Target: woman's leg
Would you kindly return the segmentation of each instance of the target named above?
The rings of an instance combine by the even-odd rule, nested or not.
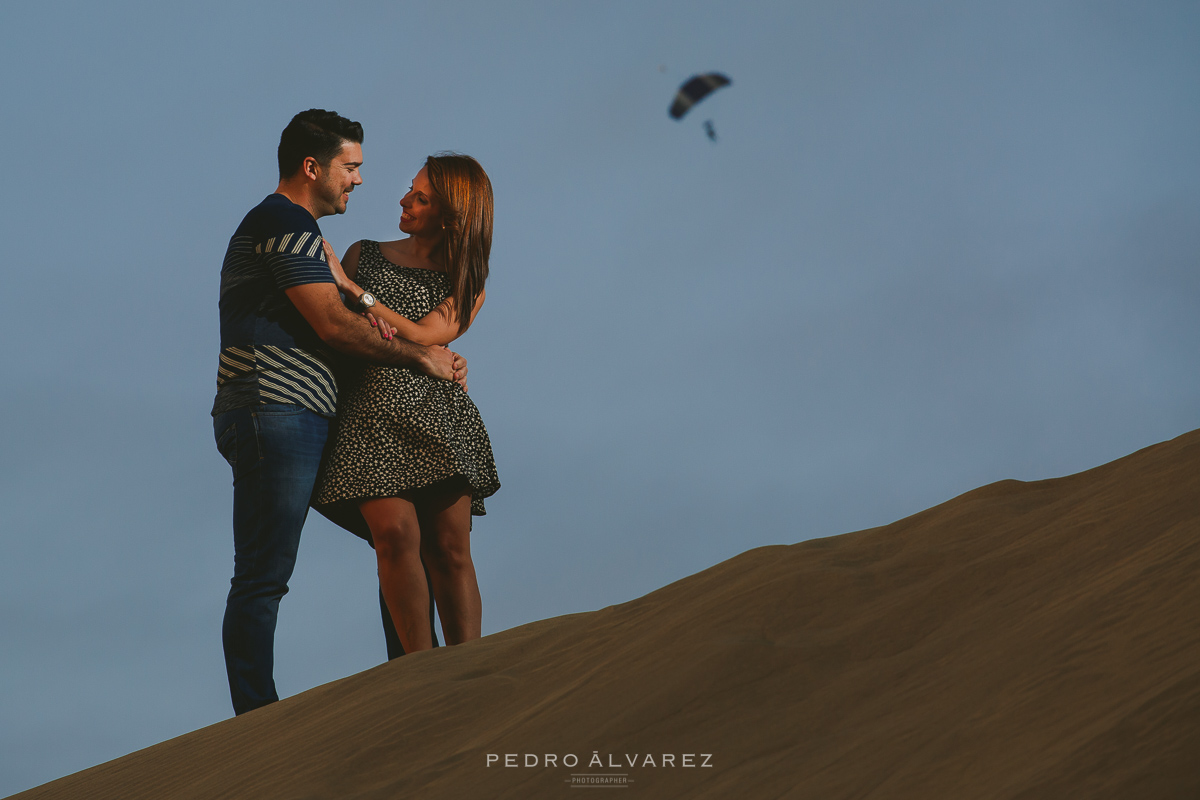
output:
[[[470,486],[455,481],[449,487],[432,489],[421,497],[422,534],[421,547],[447,645],[453,645],[479,638],[481,633],[482,604],[470,551],[471,505]]]
[[[377,557],[381,590],[405,653],[432,648],[428,586],[421,560],[421,533],[415,508],[411,500],[400,497],[368,499],[360,504],[360,510],[371,531]]]

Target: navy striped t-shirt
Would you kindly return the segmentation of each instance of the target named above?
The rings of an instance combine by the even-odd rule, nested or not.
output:
[[[213,415],[237,408],[268,403],[293,403],[329,417],[335,414],[337,390],[332,368],[332,354],[284,293],[286,289],[309,283],[334,283],[322,246],[323,238],[315,219],[307,210],[279,194],[272,194],[248,213],[231,238],[221,272],[220,309],[221,348]]]

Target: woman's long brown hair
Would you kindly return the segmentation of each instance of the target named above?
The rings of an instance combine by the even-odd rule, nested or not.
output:
[[[440,207],[445,230],[441,256],[451,282],[451,294],[456,304],[460,334],[469,326],[474,305],[484,287],[488,274],[493,222],[493,196],[489,178],[478,162],[470,156],[451,152],[442,152],[428,157],[425,164],[428,178]]]

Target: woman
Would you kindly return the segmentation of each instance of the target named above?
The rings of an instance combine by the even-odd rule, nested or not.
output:
[[[363,366],[343,382],[337,425],[314,497],[314,505],[336,519],[338,506],[355,505],[366,523],[376,551],[382,594],[406,654],[432,647],[430,588],[437,606],[447,644],[458,644],[481,636],[481,601],[470,551],[471,514],[485,514],[483,500],[499,488],[489,440],[477,410],[460,385],[401,368]],[[387,338],[392,332],[422,345],[447,345],[467,330],[484,301],[492,232],[492,193],[489,179],[479,163],[468,156],[444,152],[428,158],[401,202],[400,230],[409,238],[388,242],[360,241],[349,248],[340,264],[326,245],[326,251],[340,291],[359,304]]]

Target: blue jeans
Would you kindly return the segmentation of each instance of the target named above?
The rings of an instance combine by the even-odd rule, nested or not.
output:
[[[223,623],[223,641],[228,679],[235,713],[240,714],[278,700],[273,674],[273,644],[280,599],[286,594],[331,420],[299,406],[287,404],[265,404],[224,412],[214,417],[214,431],[218,449],[232,467],[234,482],[233,524],[235,551],[234,571]]]

